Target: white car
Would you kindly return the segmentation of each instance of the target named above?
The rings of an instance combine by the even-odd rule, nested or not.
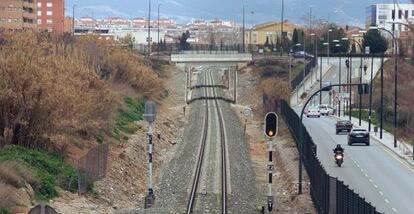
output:
[[[307,115],[308,119],[310,117],[319,117],[317,118],[321,117],[321,114],[318,106],[312,106],[308,108],[307,111]]]
[[[321,104],[323,105],[319,105],[320,114],[323,115],[327,115],[325,116],[332,115],[334,114],[334,108],[326,104]]]

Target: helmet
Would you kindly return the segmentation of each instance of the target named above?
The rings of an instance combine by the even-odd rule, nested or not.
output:
[[[336,147],[338,148],[341,148],[341,145],[339,144],[338,143]]]

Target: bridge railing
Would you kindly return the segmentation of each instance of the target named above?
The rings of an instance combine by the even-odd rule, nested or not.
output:
[[[289,105],[286,101],[282,101],[281,106],[281,113],[284,120],[287,124],[290,131],[293,136],[303,161],[304,165],[309,177],[311,185],[310,192],[313,201],[318,213],[326,214],[329,213],[346,214],[350,213],[361,214],[379,214],[374,207],[363,198],[356,193],[341,181],[334,177],[332,177],[327,173],[317,156],[317,147],[309,133],[297,114]],[[300,140],[299,131],[302,125],[303,131],[303,144],[300,146]],[[302,151],[299,150],[302,147]]]

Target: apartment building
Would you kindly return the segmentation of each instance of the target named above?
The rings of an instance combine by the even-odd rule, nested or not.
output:
[[[36,13],[35,15],[36,7],[35,0],[0,0],[0,30],[6,30],[19,31],[29,29],[36,29]]]
[[[37,8],[36,12],[37,18],[37,23],[39,31],[47,31],[52,33],[56,35],[62,35],[64,32],[64,25],[65,21],[64,16],[64,0],[36,0],[36,4]]]
[[[277,38],[280,37],[281,33],[281,23],[277,22],[266,22],[252,27],[251,29],[247,29],[245,33],[245,43],[251,45],[264,45],[267,39],[275,44],[277,43]],[[286,35],[287,38],[292,38],[294,29],[297,27],[295,24],[286,22],[283,25],[283,30]]]
[[[404,32],[409,30],[406,24],[414,22],[414,4],[396,4],[395,9],[393,4],[375,4],[366,8],[366,27],[373,26],[377,26],[388,30],[393,32],[393,19],[396,22],[395,27],[396,36],[399,38],[400,32]],[[390,36],[385,34],[388,38]]]

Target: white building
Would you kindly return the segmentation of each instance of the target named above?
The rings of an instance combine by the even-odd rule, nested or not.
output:
[[[399,37],[399,33],[408,30],[408,28],[403,24],[406,24],[409,22],[414,23],[414,4],[397,4],[394,11],[394,4],[375,4],[366,8],[366,27],[372,26],[376,26],[387,29],[392,32],[392,26],[393,18],[395,18],[395,22],[402,23],[402,24],[396,24],[395,29],[397,37]]]

